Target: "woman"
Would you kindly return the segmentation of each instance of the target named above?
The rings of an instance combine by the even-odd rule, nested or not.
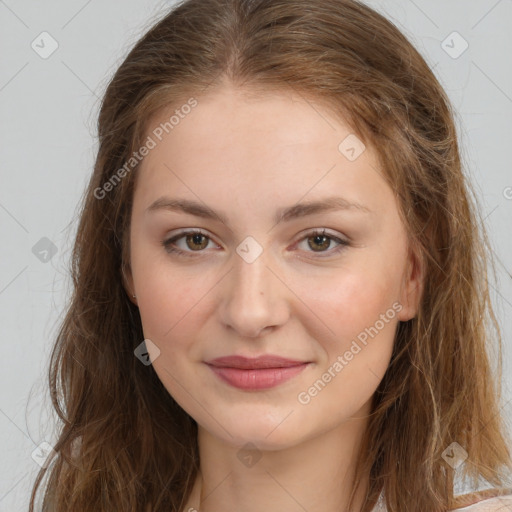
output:
[[[63,422],[42,508],[47,511],[177,511],[396,511],[503,510],[512,507],[511,458],[499,404],[499,389],[488,356],[489,342],[501,340],[488,295],[485,242],[462,170],[451,106],[443,90],[422,57],[392,23],[363,4],[352,0],[187,0],[172,10],[137,43],[108,85],[99,117],[99,153],[84,201],[73,256],[74,293],[53,352],[49,377],[53,403]],[[457,480],[466,480],[475,492],[456,495]],[[35,483],[30,510],[44,472]],[[476,492],[483,479],[488,490]]]

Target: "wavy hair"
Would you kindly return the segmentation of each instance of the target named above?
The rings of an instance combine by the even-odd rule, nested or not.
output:
[[[105,193],[98,194],[143,143],[153,114],[193,96],[199,98],[206,88],[222,87],[225,82],[263,92],[287,90],[317,102],[344,121],[362,141],[376,151],[386,179],[395,194],[410,245],[425,267],[425,282],[417,316],[398,325],[391,362],[372,399],[372,411],[356,467],[356,481],[365,474],[370,477],[362,512],[370,512],[382,490],[388,511],[444,512],[464,502],[454,494],[454,469],[442,459],[443,451],[455,440],[469,453],[461,474],[476,489],[483,478],[500,494],[507,493],[512,464],[504,418],[500,413],[502,340],[489,297],[488,267],[492,260],[475,193],[463,172],[452,107],[444,91],[423,57],[391,21],[357,0],[186,0],[173,7],[135,44],[110,81],[103,98],[98,121],[99,148],[92,176],[81,201],[79,222],[70,267],[74,290],[53,347],[49,367],[50,396],[59,419],[58,437],[50,463],[40,471],[32,489],[30,512],[42,480],[47,475],[42,512],[97,512],[108,511],[181,512],[191,492],[199,465],[196,422],[173,400],[151,366],[143,366],[133,353],[144,338],[138,309],[129,299],[124,276],[130,265],[129,244],[130,217],[137,165]],[[498,347],[497,369],[491,366],[491,351]]]

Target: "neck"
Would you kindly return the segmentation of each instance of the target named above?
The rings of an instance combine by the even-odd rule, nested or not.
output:
[[[356,487],[355,498],[349,512],[360,512],[365,498],[368,476],[354,485],[355,465],[364,430],[367,424],[367,407],[363,407],[357,415],[332,430],[292,446],[277,450],[249,451],[230,445],[199,427],[198,440],[201,465],[194,487],[184,512],[224,512],[228,510],[242,510],[246,512],[274,512],[285,510],[292,512],[332,512],[349,511],[349,501],[352,490]]]

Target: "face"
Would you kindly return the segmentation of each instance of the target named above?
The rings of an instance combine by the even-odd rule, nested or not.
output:
[[[163,112],[152,120],[148,134],[156,143],[141,164],[134,194],[130,236],[131,269],[126,286],[139,308],[145,337],[160,350],[153,353],[153,367],[168,391],[186,412],[208,433],[236,447],[251,442],[263,449],[281,449],[315,437],[368,410],[370,400],[389,364],[397,324],[415,316],[419,293],[419,273],[409,252],[393,191],[384,180],[375,152],[368,146],[362,151],[350,128],[310,102],[282,93],[255,96],[227,87],[197,98],[198,104],[159,140],[152,131],[175,112]],[[214,359],[227,356],[254,358],[265,355],[278,356],[294,362],[270,361],[265,369],[241,369],[235,361],[211,364]],[[197,202],[196,208],[179,208],[180,201]],[[299,207],[314,202],[318,207]]]

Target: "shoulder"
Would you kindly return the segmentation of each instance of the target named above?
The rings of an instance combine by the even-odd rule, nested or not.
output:
[[[473,501],[472,503],[460,508],[452,509],[455,512],[507,512],[512,511],[512,493],[507,495],[504,495],[481,499],[477,501]]]

